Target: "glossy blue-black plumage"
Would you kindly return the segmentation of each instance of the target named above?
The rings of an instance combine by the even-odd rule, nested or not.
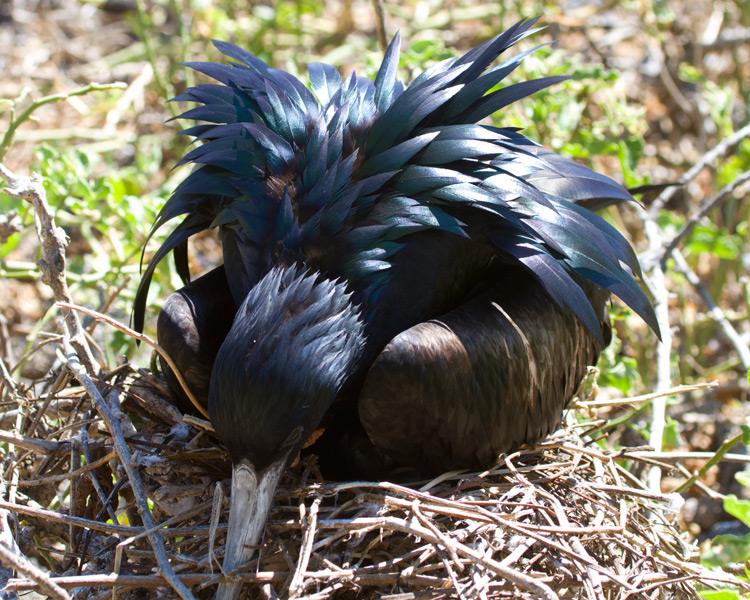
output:
[[[208,408],[212,424],[236,463],[243,459],[260,468],[272,463],[279,454],[288,451],[308,439],[352,370],[364,344],[363,326],[344,286],[293,267],[288,269],[273,269],[255,285],[242,303],[217,357],[211,379]],[[248,390],[266,402],[245,402]],[[238,357],[235,352],[241,348],[243,352]]]
[[[154,256],[145,273],[136,299],[135,324],[141,326],[146,291],[156,263],[192,235],[218,225],[236,262],[226,265],[237,304],[273,265],[299,263],[353,283],[367,322],[389,277],[394,258],[420,231],[437,230],[490,243],[503,260],[519,264],[532,273],[555,301],[572,309],[596,336],[595,313],[571,275],[576,272],[615,292],[656,330],[651,306],[628,270],[638,275],[638,264],[628,243],[606,222],[570,202],[592,198],[629,199],[627,192],[611,180],[537,146],[515,130],[479,125],[475,122],[528,94],[562,79],[549,78],[513,84],[488,93],[519,64],[524,52],[487,71],[497,55],[532,32],[533,21],[523,21],[460,58],[447,60],[427,70],[405,89],[396,79],[399,38],[393,39],[374,83],[353,74],[344,81],[330,65],[310,65],[311,91],[290,74],[274,69],[236,46],[217,41],[216,47],[234,61],[231,65],[191,62],[190,66],[223,83],[193,87],[177,99],[201,102],[182,117],[208,122],[185,131],[203,142],[180,161],[200,165],[177,189],[156,220],[154,230],[178,215],[188,215]],[[180,273],[187,273],[184,255],[180,256]]]

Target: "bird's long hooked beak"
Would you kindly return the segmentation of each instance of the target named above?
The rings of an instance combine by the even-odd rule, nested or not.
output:
[[[229,519],[223,566],[224,573],[228,573],[249,561],[257,545],[261,538],[277,485],[286,467],[286,460],[275,463],[259,474],[247,461],[243,460],[233,466]],[[220,584],[214,600],[234,600],[238,597],[242,587],[242,582]]]

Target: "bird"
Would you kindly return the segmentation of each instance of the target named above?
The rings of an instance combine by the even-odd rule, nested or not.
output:
[[[157,319],[157,337],[194,392],[194,407],[169,368],[164,371],[175,402],[184,409],[206,411],[232,462],[231,502],[223,568],[228,573],[249,562],[259,542],[279,479],[315,432],[324,431],[316,444],[334,476],[386,476],[391,469],[407,468],[420,475],[492,465],[498,454],[541,439],[559,425],[562,413],[586,371],[611,338],[607,305],[614,293],[659,334],[651,303],[638,282],[642,275],[633,247],[616,229],[588,208],[633,199],[619,183],[530,141],[519,128],[490,126],[485,119],[524,97],[567,78],[560,75],[508,84],[506,79],[537,46],[495,63],[501,54],[536,31],[537,19],[525,19],[462,55],[432,65],[405,86],[398,79],[400,35],[394,35],[374,80],[351,74],[345,79],[330,64],[309,64],[309,86],[231,43],[214,41],[227,63],[194,62],[187,65],[217,82],[195,85],[174,100],[197,103],[180,116],[199,123],[182,132],[198,142],[178,163],[195,165],[157,215],[150,235],[176,217],[184,217],[158,248],[144,271],[134,304],[134,326],[143,328],[148,289],[157,264],[171,253],[185,285],[166,300]],[[187,254],[189,237],[215,227],[222,243],[223,264],[191,282]],[[217,599],[237,598],[240,583],[220,583]]]

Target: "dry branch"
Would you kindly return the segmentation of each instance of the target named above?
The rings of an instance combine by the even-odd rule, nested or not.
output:
[[[193,596],[189,589],[177,578],[165,550],[161,532],[157,530],[139,474],[135,469],[131,459],[131,455],[121,429],[120,420],[113,409],[118,403],[119,392],[114,389],[110,398],[106,401],[81,365],[76,354],[69,354],[67,367],[86,389],[97,410],[104,420],[111,435],[118,455],[127,474],[131,488],[135,495],[138,511],[146,527],[154,531],[148,536],[156,556],[159,570],[171,586],[183,600],[193,600]]]
[[[38,236],[42,246],[43,257],[37,263],[42,275],[42,281],[51,287],[57,301],[72,303],[65,277],[65,251],[68,241],[64,230],[56,226],[46,199],[46,194],[41,178],[36,174],[26,177],[17,176],[0,163],[0,175],[9,185],[2,190],[12,197],[25,200],[33,205]],[[92,377],[100,371],[93,357],[77,314],[70,310],[64,310],[65,321],[70,332],[70,339],[86,370]]]

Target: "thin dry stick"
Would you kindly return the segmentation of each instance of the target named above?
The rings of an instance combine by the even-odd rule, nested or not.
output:
[[[22,573],[35,582],[40,590],[54,600],[71,600],[71,596],[61,587],[49,577],[49,575],[34,565],[23,556],[14,553],[2,544],[0,544],[0,559],[5,565],[14,569]]]
[[[23,223],[20,217],[17,209],[13,209],[6,214],[0,214],[0,244],[5,244],[12,235],[23,230]],[[0,316],[0,348],[4,354],[4,356],[12,361],[12,352],[7,335],[7,322]]]
[[[17,386],[15,381],[11,377],[4,360],[0,356],[0,377],[3,381],[0,381],[0,401],[3,401],[6,385],[10,393],[17,394]]]
[[[375,20],[378,38],[381,51],[385,52],[388,46],[385,19],[385,12],[383,0],[372,0],[373,7],[375,12]]]
[[[654,458],[666,462],[683,460],[708,459],[713,458],[717,452],[701,451],[688,452],[672,451],[667,452],[645,451],[636,451],[634,452],[626,452],[627,457],[636,459],[645,458]],[[742,454],[733,454],[724,454],[721,458],[721,462],[745,464],[750,463],[750,455]]]
[[[711,211],[722,203],[729,197],[731,193],[750,179],[750,169],[736,177],[732,182],[728,184],[717,194],[703,205],[697,212],[689,217],[684,224],[671,240],[665,244],[661,260],[663,264],[669,256],[678,246],[683,239],[690,233],[697,223]]]
[[[14,533],[14,526],[16,522],[11,516],[10,511],[0,509],[0,545],[12,555],[21,557],[22,553],[16,541]],[[0,476],[0,498],[5,497],[8,492],[7,483],[5,477]],[[10,460],[9,456],[6,462]]]
[[[47,410],[53,398],[69,381],[69,376],[66,370],[60,369],[51,388],[47,392],[46,397],[33,420],[27,431],[27,434],[34,435],[42,419],[47,412]]]
[[[649,209],[649,214],[651,218],[655,220],[661,210],[666,204],[683,185],[693,180],[704,168],[712,163],[729,149],[750,136],[750,124],[747,124],[733,134],[723,139],[710,150],[703,155],[697,162],[680,177],[678,181],[679,185],[666,188],[655,200],[651,205]]]
[[[99,459],[91,462],[80,468],[66,473],[44,477],[39,479],[25,480],[19,481],[19,487],[33,487],[54,484],[80,476],[97,469],[117,457],[117,453],[113,451]]]
[[[42,276],[42,281],[51,287],[56,300],[68,303],[72,302],[65,277],[65,251],[68,241],[64,230],[56,226],[46,199],[46,195],[41,178],[35,173],[28,177],[17,176],[0,163],[0,175],[9,185],[3,191],[12,197],[25,200],[33,205],[38,236],[42,245],[43,258],[37,262]],[[63,311],[70,333],[71,343],[76,350],[88,374],[94,376],[100,371],[94,359],[77,315],[69,309]]]
[[[156,525],[151,529],[142,531],[123,541],[118,545],[124,546],[165,528],[198,515],[203,515],[208,508],[213,504],[213,500],[209,500],[195,506],[188,510],[175,515],[164,521]]]
[[[413,513],[422,525],[426,527],[443,542],[443,546],[450,552],[453,563],[458,569],[463,570],[463,565],[460,559],[453,549],[448,546],[444,539],[444,534],[428,519],[423,515],[419,509],[419,500],[414,500],[412,506]],[[445,557],[439,546],[435,546],[435,550],[439,556],[460,600],[466,600],[466,597],[450,561]],[[501,561],[499,564],[511,568],[508,564]]]
[[[46,454],[55,453],[61,453],[69,451],[72,445],[71,441],[64,441],[60,442],[30,437],[8,431],[0,431],[0,442],[12,444],[25,449]]]
[[[440,578],[422,575],[405,576],[399,572],[391,573],[369,573],[362,570],[346,569],[348,570],[324,570],[307,573],[307,577],[326,581],[334,577],[345,579],[359,585],[391,586],[398,584],[406,584],[436,589],[441,583]],[[155,588],[163,586],[163,578],[158,575],[129,575],[108,574],[100,575],[65,576],[54,578],[55,583],[64,588],[87,587],[106,587],[119,586],[129,588]],[[246,582],[266,583],[283,581],[290,576],[291,572],[275,571],[232,574],[232,581],[239,580]],[[180,574],[179,579],[187,585],[195,586],[214,579],[218,582],[227,581],[227,577],[217,577],[208,573]],[[26,591],[39,589],[38,582],[26,579],[10,579],[5,587],[5,591]]]
[[[164,579],[159,575],[130,575],[106,574],[104,575],[88,575],[55,577],[54,582],[59,586],[64,588],[87,587],[109,587],[118,586],[132,588],[143,588],[147,589],[160,587],[164,586]],[[232,578],[235,579],[240,578],[244,581],[268,582],[281,581],[287,577],[290,573],[278,572],[258,572],[260,573],[249,574],[243,573]],[[13,591],[18,592],[39,589],[37,581],[20,579],[10,579],[5,587],[5,591]],[[194,586],[214,577],[210,574],[186,574],[178,576],[184,584]]]
[[[192,392],[177,366],[167,352],[154,340],[150,336],[136,331],[108,316],[88,308],[68,302],[57,302],[59,306],[88,315],[113,327],[135,339],[146,343],[152,347],[167,363],[174,373],[183,389],[193,405],[204,417],[209,418],[206,408],[202,406]]]
[[[424,516],[420,510],[420,501],[417,499],[413,500],[411,508],[414,514],[421,524],[431,530],[433,534],[443,541],[445,548],[449,550],[453,562],[461,568],[461,563],[459,558],[455,551],[449,548],[446,536],[432,523]],[[430,511],[430,507],[426,507]]]
[[[713,388],[718,386],[718,382],[714,381],[685,385],[679,385],[664,391],[623,398],[585,401],[579,401],[570,405],[571,408],[597,408],[613,406],[623,406],[643,403],[660,397],[676,395],[693,391]]]
[[[635,209],[640,215],[644,223],[644,230],[649,243],[649,255],[655,259],[647,282],[654,296],[656,317],[661,329],[662,339],[657,348],[657,367],[656,392],[661,392],[671,387],[671,354],[673,339],[669,318],[668,305],[668,292],[665,273],[660,259],[664,255],[665,241],[656,220],[660,211],[676,192],[679,186],[666,188],[652,204],[648,212],[636,205]],[[724,139],[702,156],[700,160],[680,177],[679,183],[683,185],[696,177],[702,169],[711,164],[731,147],[750,136],[750,123],[733,134]],[[652,403],[652,422],[649,442],[657,450],[661,449],[666,420],[666,399],[660,398]],[[661,470],[654,466],[649,471],[648,480],[650,488],[657,491],[661,485]]]
[[[728,184],[715,196],[703,205],[699,211],[690,217],[669,243],[660,238],[659,242],[662,246],[657,272],[663,272],[668,258],[672,257],[675,261],[678,271],[682,273],[699,293],[709,308],[709,315],[717,322],[727,338],[737,351],[745,370],[750,370],[750,349],[705,288],[698,277],[688,265],[678,248],[679,243],[693,228],[697,222],[725,200],[731,193],[750,179],[750,171],[745,171]],[[726,149],[730,144],[722,145],[723,142],[704,156],[700,163],[704,166],[708,163],[702,161],[711,161],[718,156],[716,148]],[[746,132],[748,126],[726,140],[742,139],[750,134]],[[654,219],[656,214],[652,208],[648,213],[650,218]],[[694,172],[692,176],[698,175],[699,170]],[[650,250],[655,252],[659,249],[655,247]]]
[[[550,587],[521,572],[503,565],[497,561],[486,557],[465,545],[445,537],[446,546],[448,550],[465,556],[475,563],[484,567],[496,575],[514,583],[523,589],[550,600],[559,600],[558,597]],[[377,519],[362,519],[362,521],[373,521],[373,523],[367,523],[366,527],[370,529],[379,527],[383,529],[411,534],[421,538],[426,541],[439,546],[443,541],[428,529],[418,525],[408,523],[402,519],[392,518],[381,518]],[[318,522],[321,526],[338,525],[322,520]]]
[[[61,338],[61,334],[50,334],[50,337],[36,343],[37,344],[26,353],[14,364],[10,370],[11,375],[17,372],[23,365],[28,360],[43,347],[49,344],[58,343]]]
[[[742,431],[729,439],[725,441],[712,457],[694,474],[686,481],[681,484],[676,490],[676,492],[684,492],[695,483],[698,479],[702,478],[709,469],[717,464],[721,461],[722,456],[726,454],[732,448],[743,441],[746,434]]]
[[[99,392],[94,383],[81,366],[75,353],[68,352],[69,359],[66,366],[85,388],[99,413],[103,418],[112,437],[114,445],[129,479],[138,510],[146,529],[154,529],[156,525],[150,510],[147,497],[139,475],[132,462],[132,457],[122,432],[119,422],[112,409]],[[149,540],[156,556],[160,571],[167,582],[183,600],[194,600],[192,593],[178,578],[169,561],[160,531],[155,531],[149,535]],[[115,389],[113,395],[115,401],[119,392]]]
[[[4,509],[10,512],[21,514],[47,521],[91,529],[110,535],[117,535],[122,534],[129,535],[140,532],[144,528],[130,526],[116,525],[64,514],[41,508],[11,503],[0,499],[0,510]]]
[[[669,318],[668,291],[666,283],[666,275],[658,259],[652,266],[646,282],[654,297],[654,310],[661,334],[661,340],[656,347],[656,372],[655,393],[661,394],[672,388],[671,360],[673,341],[673,334]],[[658,396],[652,403],[651,408],[652,412],[649,445],[661,451],[666,423],[666,396]],[[643,221],[645,233],[649,244],[648,253],[655,257],[660,256],[664,243],[662,232],[651,212],[646,211],[635,203],[634,208]],[[649,469],[648,484],[653,491],[661,491],[661,469],[654,466]]]
[[[99,313],[104,314],[111,306],[115,300],[129,284],[132,276],[128,275],[123,280],[117,288],[109,294],[102,306],[100,306]],[[99,321],[100,320],[94,319],[90,324],[86,330],[88,335],[92,335]]]
[[[210,572],[213,573],[214,563],[218,568],[219,572],[222,572],[221,561],[215,555],[215,541],[221,515],[221,509],[223,504],[224,492],[220,482],[217,481],[214,486],[214,494],[211,503],[211,511],[209,528],[208,551],[208,563]]]
[[[750,349],[741,336],[733,326],[722,310],[716,303],[695,272],[690,268],[679,249],[675,249],[670,253],[675,261],[676,269],[683,274],[701,296],[709,309],[709,314],[719,326],[722,331],[737,352],[744,369],[750,372]]]
[[[307,523],[305,529],[303,541],[300,550],[300,556],[291,582],[289,586],[289,598],[294,598],[304,592],[304,575],[309,563],[311,556],[317,528],[317,517],[321,501],[320,496],[313,501],[306,519]]]

